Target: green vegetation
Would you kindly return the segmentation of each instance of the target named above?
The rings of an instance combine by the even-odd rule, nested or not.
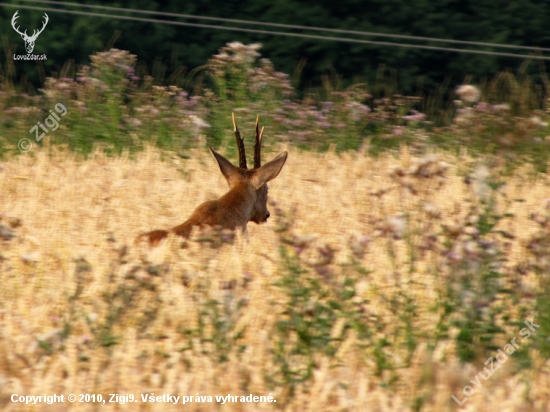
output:
[[[302,32],[297,30],[221,22],[75,7],[52,6],[59,12],[49,12],[50,22],[37,41],[36,53],[46,53],[48,58],[43,67],[31,62],[22,62],[17,72],[23,82],[29,79],[36,89],[43,82],[44,74],[60,73],[62,63],[66,61],[85,64],[92,53],[114,47],[137,54],[156,79],[179,70],[190,72],[199,67],[223,45],[230,41],[239,41],[246,44],[259,42],[263,44],[265,53],[280,71],[291,74],[300,66],[303,74],[292,84],[300,90],[321,86],[323,76],[334,72],[343,76],[345,87],[357,82],[380,83],[380,66],[396,93],[411,95],[431,94],[442,84],[450,84],[452,89],[473,75],[471,82],[478,84],[504,69],[516,71],[522,66],[522,59],[509,57],[328,41],[271,35],[123,20],[117,18],[68,14],[65,10],[104,13],[110,16],[123,16],[275,31]],[[502,2],[491,0],[418,0],[413,3],[401,0],[357,0],[304,2],[295,0],[222,2],[209,0],[200,2],[165,2],[150,0],[120,0],[116,2],[87,0],[79,3],[102,5],[144,11],[155,11],[314,27],[514,45],[550,48],[550,34],[547,29],[550,5],[547,1],[517,0]],[[353,36],[346,34],[307,30],[308,34],[425,45],[527,54],[538,52],[502,48],[466,46],[449,43],[415,41],[372,36]],[[10,27],[11,18],[18,6],[0,8],[0,22],[5,40],[20,53],[23,48],[22,40]],[[40,27],[42,11],[20,8],[27,3],[9,0],[6,3],[19,4],[21,27]],[[541,83],[540,71],[535,63],[527,69]]]
[[[174,150],[185,158],[187,148],[208,145],[217,146],[231,138],[230,113],[235,112],[239,116],[260,115],[268,133],[267,145],[283,142],[305,149],[322,150],[334,147],[339,151],[367,148],[372,155],[407,144],[417,153],[424,153],[435,147],[452,150],[466,147],[473,153],[497,154],[510,165],[525,161],[532,162],[539,171],[547,171],[550,139],[549,89],[540,87],[525,72],[497,74],[492,81],[478,86],[464,85],[451,93],[454,101],[449,104],[440,99],[395,94],[383,78],[373,86],[359,83],[343,89],[337,76],[327,77],[323,87],[307,91],[300,98],[288,75],[277,71],[268,59],[260,58],[259,46],[233,42],[222,48],[199,70],[164,80],[141,75],[136,67],[136,56],[116,49],[91,55],[91,66],[75,67],[67,62],[57,78],[48,78],[37,96],[19,92],[11,77],[6,74],[1,85],[0,106],[4,116],[0,123],[0,155],[18,154],[17,142],[26,137],[34,144],[64,144],[77,152],[88,153],[98,144],[109,153],[138,150],[151,142],[164,149]],[[33,126],[43,122],[58,102],[64,104],[69,112],[59,120],[59,130],[50,127],[42,140],[38,143],[35,138],[45,129]]]

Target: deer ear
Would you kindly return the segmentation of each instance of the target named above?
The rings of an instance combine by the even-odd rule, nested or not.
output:
[[[210,147],[210,149],[216,160],[219,166],[221,171],[229,185],[230,178],[235,172],[237,168],[233,164],[232,166],[231,162],[224,157],[218,153],[216,152]]]
[[[255,170],[252,176],[252,183],[255,189],[259,189],[263,185],[277,177],[285,163],[287,158],[288,153],[285,151],[279,155],[274,159]]]

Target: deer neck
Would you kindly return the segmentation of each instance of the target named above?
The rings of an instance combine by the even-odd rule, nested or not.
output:
[[[246,226],[252,215],[256,198],[256,193],[251,185],[239,184],[232,188],[218,200],[225,207],[234,211],[241,221],[243,226]]]

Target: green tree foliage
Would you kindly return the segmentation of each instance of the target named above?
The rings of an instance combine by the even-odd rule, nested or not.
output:
[[[292,74],[301,61],[306,61],[299,86],[306,87],[319,84],[322,74],[337,73],[350,82],[355,76],[373,82],[382,65],[388,73],[397,73],[396,81],[402,92],[416,93],[420,83],[424,89],[431,89],[446,79],[453,84],[461,83],[467,75],[478,80],[504,69],[516,70],[523,63],[523,59],[396,47],[349,43],[240,32],[68,14],[61,12],[49,12],[50,22],[37,41],[36,53],[46,53],[49,59],[44,64],[46,76],[59,71],[66,61],[73,60],[77,63],[88,63],[88,55],[113,45],[138,55],[149,69],[166,76],[182,65],[189,71],[204,64],[211,55],[229,41],[258,42],[263,44],[262,54],[272,60],[278,70]],[[550,17],[550,2],[530,0],[419,0],[412,2],[401,0],[344,0],[336,2],[325,0],[308,1],[282,0],[275,2],[264,0],[225,1],[209,0],[189,2],[135,0],[117,1],[86,1],[81,3],[145,10],[339,29],[534,46],[550,48],[550,34],[547,23]],[[11,17],[17,8],[3,7],[0,11],[1,34],[20,53],[24,52],[22,40],[10,27]],[[30,30],[40,25],[42,12],[20,8],[20,24]],[[36,62],[18,62],[18,74],[29,76],[35,83],[40,81]],[[181,21],[227,26],[231,24],[186,19]],[[382,37],[360,37],[368,40],[393,41]],[[134,15],[162,20],[169,18],[161,16]],[[318,34],[347,37],[343,34],[312,32]],[[112,15],[131,15],[122,12],[104,11]],[[540,68],[534,63],[531,68],[535,73]],[[445,44],[428,42],[424,44],[441,46]],[[253,26],[258,29],[273,30],[277,29]],[[447,47],[466,47],[448,43]],[[392,40],[401,43],[412,43],[406,40]],[[492,49],[496,51],[514,51],[506,49]]]

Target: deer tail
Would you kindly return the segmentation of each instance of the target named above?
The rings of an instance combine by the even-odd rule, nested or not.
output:
[[[167,237],[169,232],[165,230],[155,230],[141,234],[137,236],[134,242],[136,245],[144,239],[146,239],[150,245],[151,246],[157,246],[159,242],[163,239]]]

